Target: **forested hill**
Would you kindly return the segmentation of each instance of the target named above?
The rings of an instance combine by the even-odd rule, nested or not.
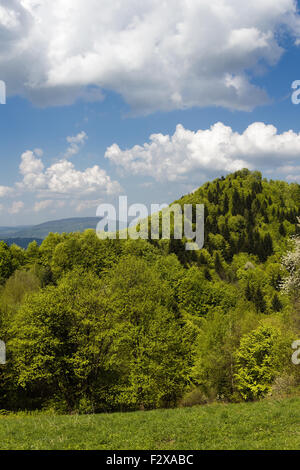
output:
[[[203,249],[196,251],[185,251],[185,240],[99,239],[94,230],[71,233],[50,233],[40,245],[33,241],[26,249],[0,242],[0,339],[6,343],[7,362],[0,376],[0,409],[46,409],[87,413],[102,411],[148,409],[186,404],[209,403],[213,401],[249,401],[263,398],[271,393],[277,396],[300,392],[300,368],[292,363],[292,342],[299,339],[300,239],[292,239],[297,229],[297,217],[300,213],[300,185],[277,181],[267,181],[257,172],[242,170],[204,185],[194,192],[176,201],[181,204],[205,203],[205,243]]]
[[[286,182],[263,179],[260,172],[244,169],[224,177],[208,182],[192,193],[183,197],[177,202],[181,205],[188,204],[198,204],[203,203],[205,207],[205,248],[212,254],[216,249],[221,253],[225,261],[230,262],[234,254],[244,252],[258,256],[260,261],[263,262],[276,251],[286,251],[286,237],[295,234],[297,223],[297,218],[300,214],[300,185],[296,183],[289,184]]]

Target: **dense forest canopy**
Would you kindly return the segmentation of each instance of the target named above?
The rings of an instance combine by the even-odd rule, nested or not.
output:
[[[260,173],[242,170],[205,184],[193,193],[182,197],[177,204],[205,204],[205,242],[203,250],[186,252],[183,240],[100,240],[92,229],[81,233],[50,233],[40,246],[34,241],[25,249],[0,242],[0,338],[6,342],[7,362],[0,370],[0,409],[54,409],[60,411],[94,412],[104,410],[130,410],[208,402],[212,400],[238,401],[260,399],[271,393],[288,393],[300,386],[300,369],[291,362],[291,344],[299,335],[300,317],[299,294],[299,258],[297,237],[300,212],[300,185],[263,179]]]

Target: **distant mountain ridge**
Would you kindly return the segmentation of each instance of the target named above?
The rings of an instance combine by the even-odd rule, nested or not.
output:
[[[49,221],[38,225],[14,227],[0,227],[0,240],[8,240],[10,245],[13,240],[27,239],[40,241],[47,237],[50,232],[59,233],[81,232],[87,229],[95,229],[100,219],[96,217],[86,217],[82,218],[71,218]]]

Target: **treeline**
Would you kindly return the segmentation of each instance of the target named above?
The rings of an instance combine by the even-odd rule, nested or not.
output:
[[[297,289],[292,292],[280,288],[289,274],[287,265],[282,266],[282,256],[293,248],[291,237],[297,234],[297,217],[300,213],[300,185],[263,180],[259,173],[244,170],[206,184],[193,193],[182,198],[180,204],[205,203],[205,247],[198,252],[186,252],[182,240],[99,240],[93,230],[69,234],[50,234],[39,247],[34,241],[25,249],[0,242],[0,338],[7,343],[7,364],[0,367],[0,409],[53,409],[63,412],[77,411],[82,412],[145,409],[182,404],[206,403],[212,400],[238,401],[260,399],[271,393],[290,393],[300,385],[300,370],[291,361],[293,340],[298,339],[299,309]]]

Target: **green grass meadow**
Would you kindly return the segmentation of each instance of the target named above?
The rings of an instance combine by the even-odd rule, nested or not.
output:
[[[300,449],[300,397],[275,401],[267,400],[254,403],[232,404],[216,404],[175,409],[91,415],[56,415],[39,413],[29,414],[24,413],[4,415],[0,417],[0,434],[1,450],[84,450],[88,449],[101,450],[243,450],[253,449],[260,450],[278,449],[283,450]]]

